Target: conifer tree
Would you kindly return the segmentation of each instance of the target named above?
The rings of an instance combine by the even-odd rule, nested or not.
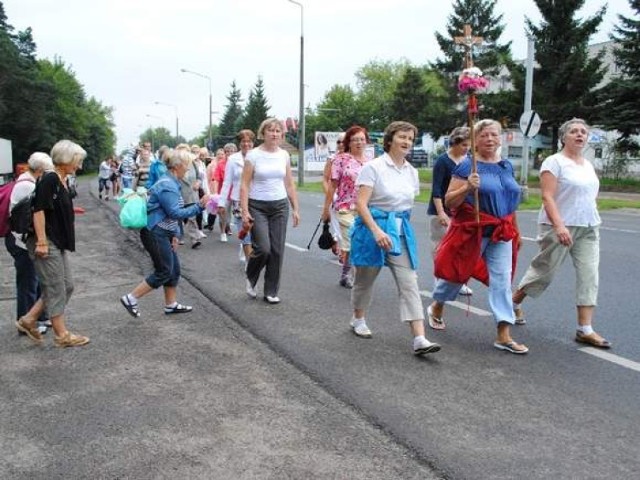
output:
[[[262,121],[268,117],[268,113],[270,108],[267,101],[264,90],[264,83],[262,78],[260,75],[252,90],[250,91],[246,108],[239,128],[245,128],[256,132]]]
[[[220,135],[224,137],[231,138],[235,136],[238,124],[238,120],[243,116],[243,108],[242,104],[243,102],[241,93],[236,84],[235,79],[231,85],[231,89],[229,94],[226,98],[228,102],[226,106],[222,121],[220,125]]]

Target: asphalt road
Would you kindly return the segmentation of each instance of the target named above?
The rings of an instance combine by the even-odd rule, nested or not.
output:
[[[514,329],[514,337],[531,347],[528,356],[516,356],[494,350],[494,322],[488,313],[485,288],[473,282],[474,296],[446,309],[447,331],[427,333],[444,346],[442,352],[422,358],[412,356],[409,329],[397,320],[397,297],[390,273],[382,271],[368,322],[375,336],[367,341],[350,333],[349,291],[338,286],[339,268],[331,254],[316,247],[305,250],[320,214],[321,195],[301,193],[302,225],[289,231],[279,306],[247,298],[235,237],[224,245],[212,234],[198,250],[181,250],[185,292],[197,289],[187,298],[206,310],[182,329],[175,323],[158,322],[157,333],[114,310],[115,324],[103,327],[106,345],[98,337],[90,350],[67,353],[80,361],[97,349],[106,364],[96,372],[106,376],[103,386],[84,389],[81,404],[84,408],[104,390],[120,407],[109,404],[97,420],[101,436],[93,437],[77,426],[70,429],[91,438],[84,449],[71,439],[72,459],[89,458],[97,466],[109,465],[110,478],[155,478],[164,478],[172,471],[185,478],[207,478],[207,473],[231,471],[239,478],[427,478],[437,476],[454,479],[549,478],[634,478],[640,470],[638,408],[640,404],[640,335],[637,328],[638,239],[640,215],[635,212],[603,212],[600,303],[596,316],[596,328],[615,344],[610,358],[601,358],[575,343],[574,279],[570,262],[560,271],[551,288],[541,298],[525,302],[528,325]],[[130,231],[131,245],[113,233],[121,248],[106,247],[109,230],[102,225],[91,230],[98,239],[93,256],[114,255],[114,267],[106,272],[94,268],[82,278],[88,283],[98,282],[102,295],[85,293],[82,298],[98,305],[97,318],[114,308],[108,299],[136,280],[148,262]],[[25,439],[36,426],[19,436],[20,376],[26,365],[23,351],[5,341],[12,367],[2,412],[13,420],[2,423],[0,444],[13,463],[26,463],[27,450],[17,450],[13,443]],[[423,253],[419,272],[426,307],[432,285],[431,260]],[[418,205],[413,213],[419,244],[427,252],[425,205]],[[525,240],[516,278],[520,278],[537,248],[532,240]],[[518,217],[525,238],[535,237],[535,212],[524,212]],[[259,414],[247,413],[246,387],[255,393]],[[206,402],[209,391],[229,388],[221,404]],[[234,458],[255,446],[255,436],[270,435],[253,456]],[[64,429],[47,420],[59,448],[64,445]],[[322,455],[301,457],[296,447],[307,442]],[[70,362],[48,352],[45,360],[67,367]],[[118,366],[114,355],[133,367],[131,373]],[[125,391],[124,382],[142,381],[140,393],[132,385]],[[117,276],[125,264],[133,271],[124,278]],[[184,435],[184,429],[202,436],[201,442]],[[140,366],[134,365],[137,345],[141,348]],[[146,428],[138,433],[134,427],[144,419]],[[238,424],[227,426],[229,411]],[[123,452],[142,456],[137,463]],[[242,337],[243,348],[229,344]],[[65,471],[61,460],[55,472]],[[108,454],[119,454],[108,464]],[[80,472],[101,471],[87,467]],[[113,201],[104,207],[116,209]]]
[[[390,274],[382,272],[368,323],[375,336],[370,340],[359,339],[349,332],[349,292],[337,285],[339,270],[332,256],[314,246],[308,252],[305,248],[317,223],[321,198],[318,194],[302,194],[302,226],[290,230],[281,293],[282,305],[274,306],[247,299],[235,242],[221,244],[215,236],[206,240],[202,249],[184,254],[184,275],[229,315],[331,393],[359,410],[363,415],[448,478],[512,478],[523,475],[532,478],[625,478],[640,470],[638,450],[640,427],[636,420],[640,401],[639,363],[624,366],[589,354],[572,340],[575,333],[574,280],[570,263],[566,264],[545,296],[525,303],[529,324],[515,330],[516,338],[529,344],[530,354],[519,357],[493,350],[494,324],[488,313],[484,288],[476,283],[469,307],[447,309],[447,331],[428,334],[444,346],[440,353],[421,359],[412,357],[408,329],[397,320],[397,298]],[[597,312],[596,328],[614,343],[615,361],[640,362],[640,335],[636,326],[638,298],[633,292],[640,258],[637,248],[640,218],[636,212],[603,213],[600,307]],[[431,285],[431,261],[423,254],[420,271],[426,306]],[[417,206],[414,219],[421,245],[426,246],[425,206]],[[525,212],[519,217],[524,236],[532,239],[535,235],[535,212]],[[536,248],[533,240],[526,240],[516,278],[520,278]]]

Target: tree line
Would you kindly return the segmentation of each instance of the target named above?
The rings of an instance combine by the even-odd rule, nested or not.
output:
[[[18,32],[8,23],[3,4],[0,0],[0,137],[12,141],[13,163],[25,162],[34,151],[48,152],[59,139],[66,138],[83,146],[87,152],[84,169],[98,168],[99,162],[114,151],[115,137],[112,110],[93,97],[89,97],[70,66],[57,56],[54,60],[36,59],[36,45],[30,28]]]

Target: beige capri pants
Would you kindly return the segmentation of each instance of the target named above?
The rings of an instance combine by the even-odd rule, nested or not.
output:
[[[571,255],[576,274],[576,306],[596,306],[599,283],[599,226],[590,227],[572,226],[567,227],[573,239],[573,244],[569,247],[563,245],[559,242],[552,225],[540,224],[538,228],[538,236],[536,240],[540,247],[540,251],[533,259],[518,287],[528,295],[534,298],[538,297],[551,283],[555,274],[568,255]]]
[[[351,248],[350,230],[355,220],[357,214],[357,210],[347,209],[342,209],[337,212],[337,219],[340,226],[340,249],[345,252],[350,252]]]
[[[411,268],[410,260],[406,249],[403,244],[402,255],[396,256],[387,254],[385,263],[390,269],[395,281],[399,296],[400,319],[404,322],[419,320],[424,320],[424,313],[418,285],[417,272]],[[355,267],[354,285],[351,294],[352,308],[367,310],[371,303],[374,283],[382,267]]]

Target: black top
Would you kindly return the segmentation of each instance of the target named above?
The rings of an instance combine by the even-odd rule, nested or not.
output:
[[[434,203],[434,198],[440,198],[443,202],[451,180],[453,170],[458,166],[449,156],[447,152],[445,152],[436,159],[433,169],[432,184],[432,190],[427,212],[430,215],[437,215],[438,213]],[[445,208],[445,212],[450,215],[449,210]]]
[[[45,219],[45,230],[48,240],[62,250],[75,251],[75,242],[74,213],[72,199],[67,189],[62,183],[58,174],[54,172],[50,172],[43,175],[36,185],[34,201],[34,212],[44,211]]]

